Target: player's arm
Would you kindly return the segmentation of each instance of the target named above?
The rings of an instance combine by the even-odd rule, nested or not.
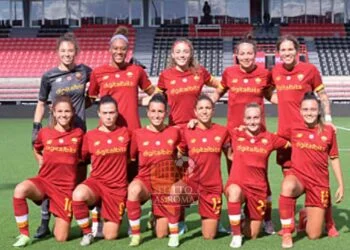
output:
[[[275,91],[275,87],[273,86],[269,86],[269,87],[265,89],[263,94],[264,94],[265,99],[266,99],[272,103],[273,104],[278,104],[277,92]]]
[[[342,172],[339,158],[337,157],[331,157],[331,165],[336,179],[338,183],[338,188],[335,194],[336,202],[337,203],[341,202],[343,200],[344,194],[344,188]]]
[[[333,122],[332,121],[330,105],[330,102],[328,97],[325,91],[325,89],[320,89],[322,90],[317,91],[317,93],[320,99],[322,106],[323,109],[325,114],[325,121],[329,123]]]
[[[35,140],[33,144],[33,149],[34,157],[38,163],[39,167],[39,169],[42,165],[43,161],[43,157],[42,153],[44,146],[43,148],[42,138],[42,134],[43,133],[39,132],[36,139]]]

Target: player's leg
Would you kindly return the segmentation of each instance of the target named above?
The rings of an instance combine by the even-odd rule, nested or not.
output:
[[[56,217],[55,220],[54,230],[53,231],[56,241],[61,242],[67,241],[67,240],[69,236],[70,226],[70,222],[58,217]]]
[[[29,180],[25,180],[16,186],[13,197],[13,203],[14,213],[16,221],[20,234],[17,238],[17,242],[12,245],[18,247],[22,247],[27,245],[31,243],[29,236],[29,230],[28,215],[29,211],[27,202],[26,198],[30,199],[34,201],[39,201],[44,198],[44,194],[33,182]]]
[[[249,237],[247,238],[255,239],[257,238],[259,234],[263,223],[262,220],[252,220],[248,218],[245,223],[243,231],[244,236]]]
[[[218,224],[219,221],[217,219],[207,218],[202,218],[202,234],[204,239],[209,240],[213,240],[216,236]]]
[[[306,231],[308,238],[313,240],[318,239],[321,237],[322,233],[324,219],[326,211],[325,209],[318,207],[307,207],[306,210],[307,218],[306,227]]]
[[[117,238],[119,234],[120,227],[120,223],[118,223],[110,221],[105,221],[103,225],[103,231],[104,239],[109,240],[113,240]]]
[[[138,246],[141,242],[140,229],[141,207],[141,202],[148,200],[150,197],[150,193],[145,185],[142,181],[138,179],[134,179],[130,184],[128,188],[128,192],[126,205],[129,223],[131,230],[131,240],[129,246]]]
[[[263,225],[265,233],[270,234],[275,234],[275,231],[274,226],[272,220],[272,193],[271,191],[269,181],[268,184],[268,196],[266,202],[266,208],[265,212]]]
[[[77,222],[83,233],[83,237],[80,243],[80,245],[84,246],[89,245],[93,242],[93,238],[92,231],[89,220],[89,207],[95,204],[98,198],[94,192],[89,186],[84,184],[79,184],[76,188],[73,193],[73,200],[72,202],[73,212]]]
[[[339,235],[339,233],[336,228],[334,219],[333,218],[332,211],[331,194],[330,192],[329,194],[329,201],[330,201],[329,205],[326,209],[325,218],[326,230],[329,238],[330,237],[338,237]]]
[[[164,238],[168,236],[168,218],[164,217],[155,216],[156,221],[155,228],[155,233],[158,239]]]
[[[46,199],[42,202],[41,207],[41,223],[39,227],[38,227],[35,236],[34,234],[34,238],[42,238],[50,234],[49,224],[50,220],[51,213],[49,211],[49,199]]]

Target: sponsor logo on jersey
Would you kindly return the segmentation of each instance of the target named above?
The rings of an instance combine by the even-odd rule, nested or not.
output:
[[[324,142],[326,142],[328,138],[325,136],[321,136],[321,140]]]
[[[106,75],[102,77],[102,80],[107,80],[109,77],[109,75]]]
[[[266,145],[268,142],[269,141],[265,138],[264,138],[261,140],[262,144]]]
[[[298,138],[302,138],[303,136],[303,134],[301,133],[299,133],[295,136]]]
[[[74,143],[77,143],[78,141],[78,139],[77,138],[73,138],[70,140]]]
[[[251,138],[250,141],[250,143],[254,144],[255,143],[255,139],[253,138]]]
[[[175,85],[176,84],[176,80],[171,80],[170,83],[171,85]]]
[[[207,138],[202,138],[202,142],[205,143],[207,142]]]
[[[133,75],[133,73],[131,72],[127,72],[127,74],[125,74],[129,77],[132,77]]]
[[[200,77],[197,75],[195,75],[194,78],[195,81],[199,81]]]
[[[292,77],[291,76],[287,76],[286,79],[288,81],[290,81]]]
[[[94,144],[94,146],[96,146],[100,145],[100,141],[95,141]]]
[[[315,136],[312,134],[310,134],[309,137],[309,139],[314,139]]]
[[[236,140],[240,142],[246,141],[245,140],[245,138],[244,137],[240,137]]]
[[[190,142],[192,143],[192,144],[196,142],[196,139],[194,138],[192,139],[191,140]]]
[[[148,146],[149,145],[149,141],[144,141],[143,144],[143,146]]]
[[[124,137],[123,136],[119,136],[118,139],[121,143],[122,142],[124,141]]]
[[[183,78],[182,81],[183,83],[187,83],[188,79],[187,81],[187,78]]]
[[[281,76],[277,76],[275,80],[278,81],[280,81],[281,80]]]
[[[115,74],[115,78],[120,78],[120,74]]]
[[[170,145],[173,145],[174,144],[174,140],[170,139],[166,142]]]
[[[249,81],[248,79],[243,79],[243,81],[246,85]]]
[[[63,144],[64,143],[64,139],[61,138],[58,140],[60,144]]]
[[[108,139],[107,142],[107,144],[112,144],[112,140],[110,139]]]
[[[297,77],[299,81],[302,81],[304,79],[304,75],[302,74],[298,74]]]
[[[81,80],[82,78],[82,73],[81,72],[77,72],[76,71],[75,76],[77,80]]]
[[[233,78],[232,81],[232,83],[237,83],[238,81],[238,79],[237,78]]]
[[[217,142],[220,142],[221,138],[220,136],[216,136],[215,138],[214,136],[214,140]]]
[[[259,84],[262,82],[262,79],[258,77],[255,79],[255,81],[258,85]]]
[[[51,145],[52,144],[52,140],[51,139],[46,142],[47,145]]]

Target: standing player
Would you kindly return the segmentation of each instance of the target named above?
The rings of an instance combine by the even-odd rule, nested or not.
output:
[[[312,91],[305,94],[301,103],[300,112],[303,122],[302,124],[298,123],[293,124],[291,131],[292,154],[291,167],[283,181],[279,202],[279,210],[282,227],[282,248],[290,248],[293,246],[292,235],[292,226],[296,201],[299,196],[305,193],[305,200],[306,212],[301,212],[299,222],[304,225],[298,228],[306,227],[306,233],[310,239],[318,239],[322,233],[322,229],[327,207],[330,206],[330,193],[329,182],[328,159],[329,157],[338,184],[338,188],[335,195],[337,203],[342,201],[344,193],[343,178],[338,153],[338,149],[335,131],[331,125],[323,124],[322,119],[322,111],[321,103]]]
[[[183,132],[184,136],[183,141],[180,146],[181,152],[187,153],[190,159],[187,174],[184,179],[174,186],[174,193],[180,196],[182,200],[188,201],[192,199],[198,201],[198,207],[202,220],[202,234],[205,239],[214,239],[216,235],[218,225],[221,213],[222,203],[222,192],[221,163],[221,154],[224,150],[225,154],[229,147],[229,137],[227,129],[220,125],[213,123],[212,119],[214,115],[214,103],[207,95],[201,95],[197,100],[194,110],[198,124],[192,129],[185,128]]]
[[[227,125],[229,131],[230,131],[244,124],[243,120],[246,104],[254,102],[260,105],[262,124],[265,128],[264,97],[272,102],[277,102],[272,96],[273,87],[271,84],[271,74],[264,68],[255,63],[257,47],[256,46],[256,42],[248,36],[236,44],[236,55],[239,64],[237,65],[226,68],[223,74],[221,84],[214,95],[212,100],[216,101],[228,91],[228,102]],[[271,234],[275,233],[273,224],[271,220],[271,216],[272,210],[271,205],[271,191],[268,184],[269,193],[266,212],[264,219],[264,228],[266,233]],[[232,164],[230,160],[227,160],[227,166],[230,170]]]
[[[167,113],[167,105],[164,96],[160,94],[156,94],[151,99],[148,105],[147,114],[150,124],[143,128],[138,129],[133,132],[130,151],[132,160],[139,158],[139,170],[138,174],[128,187],[128,196],[126,205],[128,212],[128,217],[131,228],[131,239],[130,246],[137,246],[141,243],[140,230],[141,204],[152,198],[153,203],[151,208],[156,219],[156,234],[158,238],[164,238],[168,233],[168,226],[170,232],[168,246],[175,247],[179,245],[178,234],[178,217],[179,211],[171,214],[166,208],[157,195],[156,191],[152,186],[155,180],[152,173],[158,169],[151,169],[159,162],[166,160],[174,160],[177,154],[177,146],[181,140],[179,128],[171,127],[164,124]]]
[[[301,124],[305,123],[300,115],[300,103],[305,93],[309,91],[313,91],[317,93],[320,98],[325,114],[325,119],[326,123],[331,123],[332,121],[329,101],[319,72],[315,66],[311,64],[298,61],[297,56],[299,48],[299,44],[295,37],[288,35],[281,37],[277,43],[277,49],[283,63],[275,66],[272,71],[272,81],[277,90],[278,108],[278,135],[290,141],[290,133],[292,121]],[[282,149],[277,151],[277,163],[281,165],[284,173],[291,167],[291,148],[287,149]],[[326,228],[330,237],[334,237],[339,235],[335,227],[334,221],[332,217],[331,206],[329,206],[326,215]]]
[[[122,218],[124,212],[127,189],[127,154],[129,141],[129,135],[128,130],[124,127],[118,127],[116,124],[118,114],[117,103],[112,97],[107,95],[101,98],[98,109],[98,115],[102,124],[97,128],[87,132],[84,138],[82,150],[82,158],[85,160],[91,159],[92,170],[88,179],[76,187],[73,194],[73,212],[78,224],[82,230],[84,235],[79,245],[86,246],[93,242],[93,236],[91,228],[89,224],[89,206],[94,206],[101,203],[101,216],[105,221],[103,224],[103,234],[105,239],[110,240],[117,238]]]
[[[50,199],[50,210],[56,217],[54,231],[54,236],[57,241],[65,241],[68,239],[71,217],[71,198],[73,190],[76,184],[77,170],[78,165],[83,132],[80,128],[74,128],[74,110],[73,105],[69,97],[65,96],[58,96],[52,107],[52,119],[53,121],[51,126],[40,130],[33,146],[35,157],[40,167],[39,174],[35,177],[26,180],[17,185],[14,191],[13,202],[15,217],[20,234],[13,246],[18,247],[24,247],[32,242],[29,236],[28,209],[28,205],[26,199],[30,199],[39,204],[46,199]]]
[[[267,175],[268,159],[272,151],[284,147],[288,147],[289,143],[285,140],[265,130],[260,105],[256,103],[250,103],[246,105],[244,113],[244,121],[245,129],[242,131],[236,129],[231,131],[232,139],[231,137],[233,156],[233,163],[225,190],[228,201],[228,213],[233,236],[230,247],[234,248],[238,248],[242,246],[241,225],[241,204],[245,202],[245,212],[246,220],[244,226],[243,234],[247,237],[254,239],[258,236],[267,207],[269,191]]]
[[[86,84],[89,82],[91,69],[84,64],[76,65],[75,63],[75,59],[79,51],[79,47],[75,36],[71,33],[66,33],[57,40],[57,52],[59,60],[59,65],[56,67],[46,72],[42,77],[40,86],[39,97],[34,116],[32,139],[32,144],[35,141],[37,134],[41,127],[41,123],[44,117],[45,107],[49,100],[53,103],[59,95],[67,95],[71,98],[76,114],[74,118],[75,125],[84,131],[86,130],[85,115],[85,108],[87,104],[85,101],[85,94]],[[41,209],[42,219],[41,223],[34,237],[37,238],[41,238],[51,233],[48,226],[49,226],[50,214],[48,210],[49,205],[47,200],[43,201]],[[85,179],[86,175],[86,166],[82,165],[79,169],[78,178],[78,183]]]

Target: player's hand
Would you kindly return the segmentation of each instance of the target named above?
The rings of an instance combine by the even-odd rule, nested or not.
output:
[[[33,124],[32,137],[32,145],[34,145],[36,138],[37,140],[38,133],[39,131],[42,127],[41,123],[34,122]]]
[[[187,127],[187,128],[194,129],[198,123],[198,120],[196,119],[192,119],[188,122]]]
[[[340,203],[343,199],[344,195],[344,190],[343,186],[339,186],[335,194],[336,202],[336,203]]]

